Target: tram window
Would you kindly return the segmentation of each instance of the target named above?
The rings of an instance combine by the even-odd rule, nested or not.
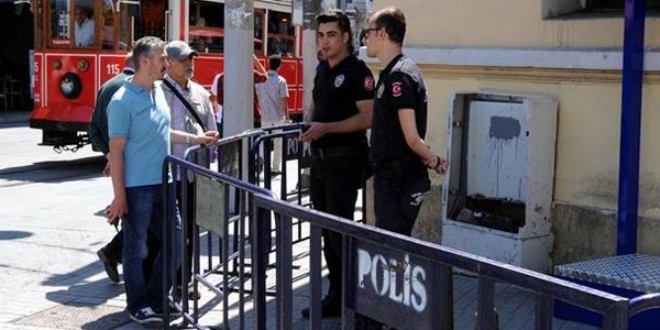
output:
[[[189,42],[192,48],[200,52],[209,53],[223,53],[224,32],[223,28],[224,24],[224,4],[220,3],[208,2],[194,0],[190,1],[189,20]]]
[[[113,3],[110,1],[102,1],[103,6],[102,9],[101,21],[102,23],[101,37],[101,42],[102,49],[114,49],[115,43],[115,19],[113,7]]]
[[[277,54],[283,56],[293,56],[295,53],[295,28],[290,24],[291,18],[289,13],[276,12],[270,11],[268,19],[268,45],[267,54],[270,55]]]
[[[93,46],[95,37],[94,34],[95,28],[93,10],[93,4],[91,0],[86,0],[78,3],[77,2],[75,8],[74,37],[75,46],[80,47],[86,47]]]
[[[68,0],[53,0],[50,2],[51,28],[51,42],[53,46],[67,46],[70,44],[69,4]]]

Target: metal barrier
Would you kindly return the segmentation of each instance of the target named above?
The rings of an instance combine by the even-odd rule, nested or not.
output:
[[[534,292],[536,296],[535,329],[548,330],[552,328],[552,299],[559,299],[601,313],[604,317],[604,330],[627,330],[628,319],[643,310],[660,307],[660,294],[645,295],[632,300],[517,267],[420,240],[390,232],[284,202],[265,195],[255,195],[253,208],[256,218],[251,227],[255,251],[263,250],[271,238],[257,226],[269,220],[274,211],[278,230],[276,238],[276,258],[277,294],[276,301],[277,329],[292,329],[291,226],[294,218],[309,223],[311,232],[310,247],[310,329],[321,329],[321,228],[328,229],[344,234],[344,255],[343,328],[354,329],[357,313],[397,329],[453,329],[453,305],[452,268],[459,268],[478,275],[478,298],[475,329],[497,329],[496,313],[494,309],[495,283],[502,282]],[[266,265],[262,259],[256,259],[252,271],[254,281],[255,329],[267,330],[266,285]]]
[[[251,156],[268,137],[263,131],[252,131],[241,135],[220,140],[218,147],[227,146],[226,158],[219,167],[228,173],[218,173],[179,158],[167,156],[164,172],[170,167],[184,179],[190,173],[194,174],[200,198],[194,207],[199,211],[194,228],[195,260],[200,260],[199,225],[207,230],[207,236],[218,237],[220,258],[216,265],[212,263],[213,247],[209,248],[209,268],[201,273],[199,262],[195,262],[193,284],[196,289],[199,282],[217,295],[200,307],[196,300],[191,311],[184,296],[181,306],[175,305],[183,312],[184,322],[198,329],[208,329],[198,321],[207,312],[222,303],[222,324],[227,329],[229,320],[229,293],[238,293],[238,328],[246,329],[245,301],[254,301],[251,318],[255,329],[270,329],[266,297],[274,292],[266,290],[266,278],[273,233],[275,237],[275,266],[276,314],[277,329],[292,329],[293,302],[292,291],[293,241],[294,225],[309,224],[310,237],[310,329],[321,329],[322,252],[321,228],[344,234],[344,254],[343,327],[353,329],[357,318],[367,317],[396,329],[454,329],[452,269],[458,268],[478,275],[478,297],[475,329],[497,329],[498,323],[494,306],[496,282],[502,282],[534,292],[536,296],[535,329],[552,329],[552,300],[557,299],[604,314],[604,329],[627,330],[629,318],[645,310],[660,307],[660,293],[629,299],[531,271],[344,219],[281,200],[269,190],[240,179],[240,144],[252,142]],[[207,149],[196,147],[188,150],[186,157]],[[168,196],[173,193],[171,186],[166,184],[163,192]],[[215,284],[209,277],[213,275],[222,276]],[[293,133],[280,132],[271,136],[286,136]],[[237,191],[235,201],[230,198],[232,189]],[[273,214],[276,231],[270,231]],[[172,214],[174,206],[169,205],[166,215]],[[186,208],[188,202],[184,196],[182,208]],[[251,289],[246,287],[246,281],[250,281]],[[184,190],[188,180],[183,180]],[[164,242],[171,242],[168,235]],[[232,203],[236,206],[231,213]]]
[[[263,128],[264,134],[257,137],[253,142],[250,151],[250,156],[249,181],[257,185],[263,184],[258,178],[259,173],[257,165],[261,162],[259,155],[261,150],[269,150],[269,146],[277,139],[282,139],[281,148],[281,184],[279,192],[280,199],[290,201],[291,192],[287,188],[287,162],[292,161],[297,162],[297,174],[298,182],[301,182],[301,175],[303,168],[310,168],[312,164],[312,151],[309,143],[303,143],[297,139],[306,124],[304,123],[293,123],[265,128]],[[271,157],[270,152],[263,152],[263,164],[264,174],[263,187],[270,190],[272,187],[272,177],[269,170],[269,164],[271,164]],[[366,218],[366,190],[364,185],[361,192],[362,199],[362,218],[355,221],[365,222]],[[304,203],[302,198],[304,189],[297,187],[293,192],[296,196],[295,202],[299,205],[308,206],[312,203]],[[299,224],[296,224],[298,237],[293,241],[296,243],[309,238],[303,235]]]
[[[203,191],[212,196],[218,196],[222,197],[216,202],[210,201],[198,202],[197,204],[206,208],[203,215],[198,214],[197,218],[206,217],[209,221],[209,232],[219,237],[222,243],[221,254],[221,283],[213,283],[206,278],[210,272],[200,275],[199,264],[195,262],[193,284],[195,288],[199,282],[216,294],[217,298],[212,299],[203,306],[198,306],[195,300],[192,313],[189,311],[187,297],[184,295],[180,309],[184,319],[184,324],[190,324],[199,329],[207,329],[207,327],[200,325],[198,321],[203,314],[222,302],[223,306],[223,320],[228,320],[228,298],[230,281],[237,282],[239,299],[245,299],[249,296],[244,288],[244,281],[250,278],[250,274],[245,272],[246,251],[250,249],[245,224],[246,216],[232,217],[229,213],[228,195],[229,187],[233,187],[239,191],[241,203],[246,203],[248,195],[258,193],[274,198],[275,196],[269,191],[240,180],[226,174],[218,173],[176,157],[168,156],[165,161],[166,165],[174,167],[174,172],[181,170],[182,176],[189,172],[194,173],[199,191]],[[165,236],[163,247],[169,251],[172,247],[167,243],[172,241],[171,237],[173,230],[169,230]],[[232,233],[239,243],[237,250],[230,250],[230,243]],[[172,185],[165,185],[164,193],[169,197],[173,193]],[[195,259],[199,260],[200,253],[197,239],[195,239]],[[164,319],[165,328],[169,330],[169,316],[166,312]],[[233,260],[236,266],[235,273],[230,272],[230,264]],[[230,230],[230,224],[237,222],[236,230]],[[173,207],[167,207],[166,217],[170,215]],[[239,313],[242,318],[244,311],[241,305]],[[185,233],[185,221],[181,221],[184,226],[183,232]],[[171,299],[168,303],[178,303]],[[200,230],[195,226],[196,233]],[[162,307],[167,311],[167,306]],[[183,180],[184,185],[187,180]]]
[[[230,292],[237,292],[240,298],[246,298],[251,290],[246,289],[244,283],[251,275],[247,270],[245,259],[250,247],[247,226],[250,210],[247,206],[250,202],[250,194],[257,193],[271,195],[272,192],[248,183],[242,176],[241,172],[244,144],[250,145],[255,137],[264,133],[258,130],[250,130],[243,133],[222,139],[213,147],[195,146],[187,149],[184,156],[185,160],[172,156],[166,158],[164,168],[176,174],[181,180],[181,190],[186,191],[190,183],[182,178],[188,178],[191,173],[194,178],[197,199],[195,205],[189,205],[187,194],[182,193],[180,209],[185,210],[189,207],[194,207],[196,215],[192,228],[188,228],[187,213],[182,211],[182,257],[181,273],[182,283],[188,283],[187,264],[194,261],[193,270],[192,287],[197,295],[198,284],[202,284],[216,295],[201,307],[195,299],[191,310],[188,301],[188,290],[182,290],[181,302],[181,306],[175,305],[182,312],[184,319],[182,326],[190,324],[199,329],[208,328],[199,324],[199,318],[219,304],[223,304],[223,319],[228,320],[228,296]],[[204,154],[207,158],[216,147],[218,156],[218,173],[194,163]],[[200,238],[203,230],[207,237],[207,267],[204,271],[200,269],[201,253]],[[185,250],[186,230],[192,230],[194,252],[193,259],[189,260]],[[171,196],[176,193],[176,185],[165,185],[165,194]],[[218,274],[221,278],[215,283],[209,278]],[[174,210],[171,204],[165,215],[170,216]],[[165,327],[169,329],[169,314],[165,319]],[[166,236],[165,242],[170,242],[170,236]],[[241,305],[240,314],[244,312]],[[172,235],[172,231],[166,235]]]

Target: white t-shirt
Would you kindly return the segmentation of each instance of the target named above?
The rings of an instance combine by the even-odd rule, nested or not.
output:
[[[94,20],[86,19],[80,26],[77,21],[75,24],[75,45],[84,47],[88,46],[92,46],[94,42]]]
[[[216,74],[213,80],[211,88],[211,94],[217,98],[217,90],[219,79],[222,75],[224,73],[220,73]],[[218,104],[217,109],[217,122],[220,123],[222,122],[222,114],[223,106],[220,104]]]

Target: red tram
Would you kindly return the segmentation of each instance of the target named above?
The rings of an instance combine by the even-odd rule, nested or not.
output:
[[[195,79],[209,89],[216,73],[221,72],[223,67],[223,54],[224,0],[31,0],[35,16],[35,48],[33,53],[32,84],[34,95],[34,109],[30,115],[30,127],[43,131],[41,145],[53,146],[57,150],[77,149],[89,143],[87,131],[98,88],[106,81],[121,71],[126,52],[131,48],[133,41],[147,35],[154,35],[166,40],[185,40],[201,53],[195,60]],[[254,53],[263,60],[270,55],[276,53],[283,55],[283,64],[280,71],[289,84],[289,112],[294,115],[302,114],[302,69],[300,29],[291,24],[291,0],[254,0]]]

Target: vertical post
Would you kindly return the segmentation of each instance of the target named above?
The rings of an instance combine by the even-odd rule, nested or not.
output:
[[[253,68],[253,39],[254,15],[253,0],[226,0],[225,4],[224,21],[224,49],[223,128],[225,136],[231,136],[253,127],[253,106],[255,101],[253,94],[254,85]],[[247,168],[249,152],[241,154],[241,165],[239,169],[242,178],[247,177]],[[242,150],[249,150],[248,142],[242,142]]]
[[[224,101],[225,136],[231,136],[253,127],[253,76],[253,29],[254,23],[253,0],[225,0],[224,39]]]
[[[478,279],[478,297],[475,327],[476,330],[486,330],[491,329],[495,330],[499,329],[497,317],[494,310],[495,288],[495,284],[493,280],[482,275],[480,275]]]
[[[317,64],[317,53],[315,25],[315,18],[319,13],[321,9],[320,0],[304,0],[303,5],[303,10],[302,41],[303,49],[302,53],[303,59],[303,82],[304,88],[303,113],[304,120],[311,120],[309,110],[312,104],[312,93]]]
[[[620,143],[618,207],[617,228],[617,255],[635,253],[637,249],[637,238],[639,183],[640,131],[643,75],[645,14],[646,8],[646,0],[625,0],[625,9],[624,40],[622,78],[621,133]]]
[[[266,280],[267,252],[270,246],[266,242],[269,238],[265,236],[271,233],[264,233],[263,228],[260,223],[270,220],[270,211],[257,206],[252,203],[253,213],[257,217],[250,223],[250,235],[253,240],[252,258],[253,262],[252,275],[252,285],[254,304],[254,330],[267,330],[267,322],[266,289]]]
[[[454,303],[453,298],[453,272],[451,266],[444,264],[440,266],[440,288],[438,294],[442,301],[442,309],[438,311],[441,322],[438,326],[442,330],[454,330],[454,316],[453,307]]]

